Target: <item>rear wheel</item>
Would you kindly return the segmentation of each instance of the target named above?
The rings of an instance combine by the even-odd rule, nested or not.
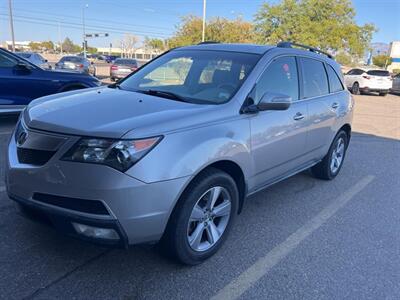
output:
[[[199,264],[217,252],[222,245],[231,227],[237,213],[239,194],[234,180],[226,173],[216,169],[209,169],[200,174],[189,186],[180,199],[171,217],[165,234],[161,242],[164,249],[171,255],[179,261],[185,264],[192,265]]]
[[[348,144],[348,137],[345,131],[341,130],[336,136],[327,154],[321,162],[311,168],[313,175],[318,178],[326,180],[331,180],[335,178],[338,174],[343,164]]]
[[[355,95],[359,95],[360,93],[359,87],[359,83],[358,82],[354,82],[356,83],[353,83],[351,90],[351,93]]]
[[[388,93],[389,92],[379,92],[379,96],[386,96]]]

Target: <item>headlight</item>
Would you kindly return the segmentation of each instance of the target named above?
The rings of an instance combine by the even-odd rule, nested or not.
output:
[[[161,137],[153,137],[145,139],[125,140],[96,139],[92,138],[83,138],[62,157],[62,160],[88,163],[103,164],[114,168],[123,172],[127,170],[137,162],[156,146],[158,142],[163,138]]]

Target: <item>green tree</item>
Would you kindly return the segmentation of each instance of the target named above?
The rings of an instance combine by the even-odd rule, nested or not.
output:
[[[312,46],[335,53],[338,51],[344,51],[354,57],[361,57],[367,49],[371,40],[373,34],[376,30],[373,24],[366,24],[362,26],[358,26],[355,21],[355,11],[350,0],[284,0],[277,4],[264,3],[260,8],[255,17],[255,26],[258,42],[263,43],[275,44],[280,41],[293,41]]]
[[[41,50],[41,43],[35,42],[31,42],[30,41],[29,46],[32,51],[37,51]]]
[[[230,20],[223,18],[214,18],[207,22],[206,26],[205,39],[208,41],[213,41],[231,43],[249,43],[254,42],[254,37],[255,37],[253,25],[239,18],[234,20]],[[178,27],[173,37],[168,40],[168,47],[175,47],[196,44],[202,41],[202,19],[195,16],[187,16],[182,19],[181,23]]]
[[[54,48],[54,43],[51,41],[45,41],[40,43],[42,49],[51,50],[55,49]]]
[[[379,67],[386,67],[386,66],[391,64],[391,57],[387,55],[377,55],[372,58],[373,64]]]
[[[97,51],[98,49],[94,47],[88,46],[87,48],[87,52],[91,54],[93,54],[97,53]]]
[[[352,62],[351,56],[345,53],[337,53],[339,54],[335,55],[335,58],[338,63],[342,65],[349,66],[353,63]]]
[[[72,40],[67,37],[66,37],[63,43],[62,44],[63,51],[67,52],[72,53],[80,52],[82,48],[82,47],[73,43]]]
[[[146,47],[152,49],[159,50],[161,51],[165,49],[165,44],[163,40],[155,38],[150,38],[146,37],[144,41],[145,48]]]

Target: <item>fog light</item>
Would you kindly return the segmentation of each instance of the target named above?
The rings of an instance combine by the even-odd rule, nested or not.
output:
[[[72,224],[75,229],[77,233],[84,235],[88,237],[105,239],[118,240],[119,236],[117,232],[113,229],[107,228],[103,228],[95,227],[83,224],[76,223],[72,223]]]

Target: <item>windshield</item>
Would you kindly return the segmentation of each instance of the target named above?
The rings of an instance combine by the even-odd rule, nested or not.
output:
[[[379,76],[385,77],[386,76],[390,76],[389,72],[384,70],[371,70],[367,72],[368,75]]]
[[[24,53],[20,52],[21,53],[15,53],[19,56],[25,58],[30,58],[32,54],[28,53]]]
[[[172,94],[181,100],[194,103],[199,103],[220,104],[229,101],[234,95],[248,76],[261,56],[255,54],[221,51],[187,50],[176,50],[168,53],[151,62],[138,71],[121,82],[119,86],[121,89],[133,91],[144,92],[161,92]]]

